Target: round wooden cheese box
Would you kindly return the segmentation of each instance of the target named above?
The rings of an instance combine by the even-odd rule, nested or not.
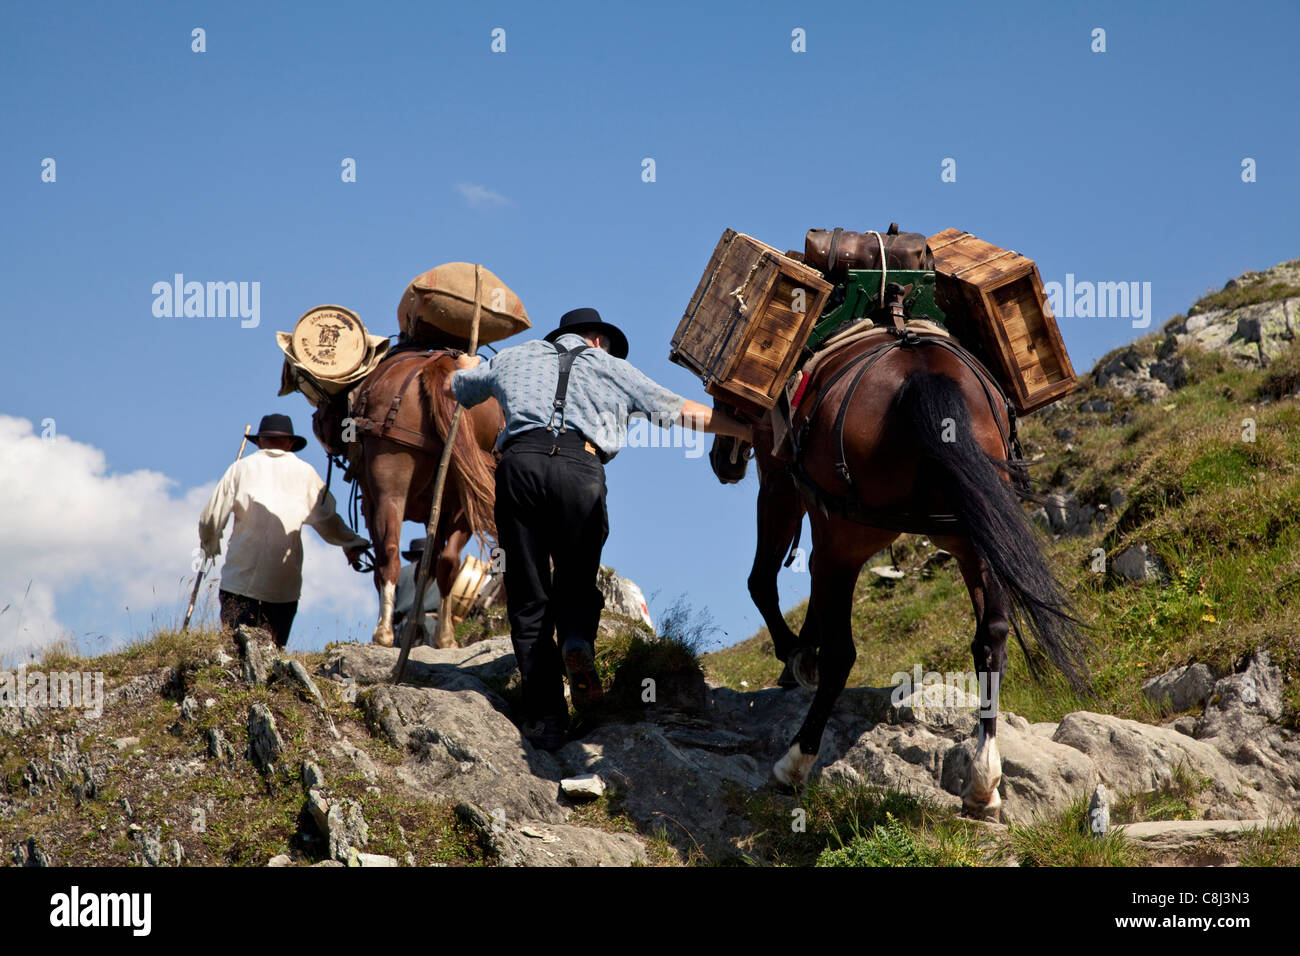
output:
[[[293,358],[315,377],[328,380],[345,377],[357,369],[366,358],[368,345],[367,333],[359,317],[348,309],[333,304],[312,308],[300,318],[292,333]]]

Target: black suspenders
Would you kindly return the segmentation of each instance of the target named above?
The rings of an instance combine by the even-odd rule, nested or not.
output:
[[[551,342],[559,356],[559,375],[553,403],[553,410],[547,428],[557,435],[565,433],[564,407],[566,399],[567,388],[572,365],[578,354],[591,346],[583,345],[568,349],[556,343]],[[558,416],[559,422],[558,431],[555,423]]]

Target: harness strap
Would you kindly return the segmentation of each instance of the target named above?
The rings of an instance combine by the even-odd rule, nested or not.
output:
[[[397,425],[396,420],[404,396],[416,377],[428,363],[450,353],[450,349],[424,353],[408,352],[389,360],[394,363],[407,362],[411,367],[394,396],[382,422],[369,418],[366,414],[370,389],[379,377],[372,375],[357,401],[353,418],[354,427],[359,431],[428,452],[439,451],[441,446],[434,438],[420,431]]]
[[[577,356],[591,346],[585,345],[577,346],[570,349],[553,342],[551,343],[559,356],[559,372],[556,390],[553,402],[553,409],[547,428],[555,434],[562,434],[566,433],[564,413],[568,384],[572,365]],[[559,420],[558,431],[555,426],[557,416]]]
[[[981,363],[948,340],[935,336],[920,337],[914,332],[904,331],[856,356],[839,369],[819,391],[816,399],[799,429],[792,433],[793,453],[789,467],[791,475],[805,500],[825,514],[832,513],[857,523],[898,531],[940,534],[961,531],[965,526],[955,514],[915,515],[893,509],[870,508],[851,498],[832,495],[820,487],[802,467],[803,447],[810,428],[823,400],[850,371],[856,371],[837,412],[833,428],[837,450],[835,471],[851,489],[853,484],[844,449],[844,425],[853,394],[864,375],[880,358],[895,348],[928,344],[942,347],[960,359],[979,379],[999,428],[1008,461],[1020,456],[1018,436],[1015,431],[1014,410],[999,388],[998,393],[1008,414],[1009,428],[1004,431],[997,414],[997,402],[989,382],[993,380]]]

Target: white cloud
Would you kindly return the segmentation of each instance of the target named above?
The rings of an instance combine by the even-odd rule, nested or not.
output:
[[[469,206],[475,208],[493,208],[514,205],[513,201],[505,196],[484,186],[463,182],[456,184],[456,190]]]
[[[43,439],[28,420],[0,415],[0,580],[0,610],[0,638],[0,662],[70,635],[78,625],[106,635],[112,643],[147,632],[156,624],[180,624],[192,584],[198,517],[217,480],[186,490],[161,472],[142,470],[121,474],[108,473],[103,451],[65,436]],[[353,573],[340,552],[309,533],[304,534],[304,586],[299,614],[312,608],[334,610],[347,617],[369,616],[376,604],[370,577]],[[205,579],[205,596],[219,575],[219,567]],[[201,606],[216,607],[214,590]]]

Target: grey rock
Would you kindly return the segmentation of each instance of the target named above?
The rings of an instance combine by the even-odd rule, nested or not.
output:
[[[316,762],[309,760],[304,760],[302,764],[301,772],[303,788],[309,791],[324,786],[324,774],[320,767]]]
[[[394,868],[399,866],[398,861],[391,856],[358,852],[354,849],[348,853],[347,863],[348,867],[373,867]]]
[[[1148,370],[1151,377],[1161,382],[1171,391],[1183,388],[1188,383],[1189,369],[1186,359],[1182,355],[1153,363]]]
[[[597,799],[605,793],[605,785],[597,774],[585,774],[580,776],[564,778],[561,782],[562,792],[571,799],[578,801],[588,801]]]
[[[1109,505],[1111,510],[1117,512],[1123,509],[1127,504],[1128,500],[1127,496],[1123,489],[1116,487],[1110,492],[1109,499]]]
[[[1202,663],[1178,667],[1145,681],[1142,685],[1143,694],[1153,704],[1175,711],[1183,711],[1201,707],[1209,698],[1215,686],[1215,676],[1208,666]]]
[[[1268,826],[1268,821],[1263,819],[1202,819],[1204,820],[1150,821],[1124,825],[1121,829],[1125,838],[1143,849],[1184,865],[1221,866],[1236,862],[1233,847],[1255,832]]]
[[[1173,720],[1166,725],[1170,728],[1189,737],[1195,737],[1198,724],[1196,718],[1184,715]]]
[[[266,865],[268,867],[285,867],[292,866],[292,858],[286,854],[280,854],[271,858]]]
[[[502,866],[626,866],[646,862],[645,850],[639,840],[627,833],[613,833],[562,824],[533,823],[521,826],[490,816],[475,804],[461,803],[454,808],[459,820],[476,834],[482,847],[496,857],[496,862]]]
[[[274,717],[266,705],[259,702],[252,705],[249,716],[248,729],[250,739],[249,756],[263,772],[270,772],[278,760],[283,749],[283,741],[278,732]]]
[[[1051,533],[1069,536],[1080,536],[1090,534],[1104,519],[1095,506],[1080,503],[1076,495],[1072,492],[1050,494],[1045,504],[1045,508]]]
[[[1110,561],[1109,568],[1114,575],[1124,580],[1138,583],[1155,582],[1164,582],[1168,580],[1168,573],[1163,561],[1158,554],[1151,550],[1145,542],[1139,542],[1125,548]]]
[[[235,629],[234,638],[239,648],[242,660],[241,673],[245,682],[251,686],[260,686],[265,684],[270,668],[270,661],[274,658],[276,651],[273,637],[264,629],[241,626]]]
[[[328,851],[331,858],[344,862],[348,860],[350,852],[366,844],[369,838],[369,829],[359,804],[350,798],[344,798],[331,801],[327,815],[325,832],[328,842]]]
[[[197,717],[199,710],[198,702],[192,696],[186,696],[182,701],[180,707],[180,719],[185,722],[191,722]]]
[[[1259,649],[1250,657],[1244,670],[1218,680],[1195,733],[1200,741],[1214,748],[1236,764],[1238,770],[1258,788],[1292,807],[1300,806],[1300,734],[1279,725],[1283,706],[1281,673],[1266,650]]]
[[[234,749],[228,742],[220,728],[213,727],[208,729],[206,737],[208,754],[211,758],[225,764],[233,763]]]
[[[120,751],[137,748],[141,742],[139,737],[130,736],[115,739],[113,742],[115,747]]]
[[[14,845],[12,851],[12,858],[16,866],[23,867],[47,867],[51,865],[47,856],[38,846],[34,837],[30,837],[25,841]]]
[[[161,839],[161,828],[156,826],[152,834],[138,828],[133,829],[132,838],[139,846],[145,862],[150,866],[156,867],[161,865],[163,857],[163,847]]]
[[[1069,714],[1061,722],[1052,740],[1078,750],[1090,757],[1102,782],[1119,792],[1146,792],[1172,789],[1181,770],[1197,781],[1209,781],[1209,785],[1195,796],[1193,804],[1219,818],[1252,818],[1267,814],[1271,808],[1270,800],[1257,792],[1229,761],[1213,747],[1172,730],[1112,716],[1081,711]]]
[[[601,567],[597,576],[597,586],[601,591],[605,601],[604,607],[606,611],[636,620],[640,620],[653,631],[654,625],[648,609],[644,595],[638,585],[628,579],[620,577],[611,568]]]
[[[474,643],[465,647],[442,649],[420,646],[411,650],[403,678],[403,685],[450,690],[485,691],[488,686],[505,687],[518,673],[510,637],[498,637]],[[399,654],[398,648],[383,648],[373,644],[347,644],[336,647],[337,654],[324,667],[329,676],[354,680],[358,686],[388,685]],[[505,709],[504,701],[496,697],[501,709]]]
[[[503,810],[510,819],[563,823],[567,812],[558,804],[560,768],[553,755],[533,748],[503,712],[504,702],[467,674],[464,679],[478,685],[478,691],[379,685],[362,698],[368,725],[405,754],[404,762],[394,769],[398,780],[422,798],[444,802],[465,801]]]
[[[1091,398],[1082,402],[1079,407],[1079,411],[1084,413],[1101,414],[1107,414],[1114,411],[1114,403],[1110,400],[1098,398]]]
[[[329,802],[319,790],[313,789],[308,792],[306,808],[321,835],[328,836],[329,823],[328,819],[329,807]]]
[[[373,762],[367,753],[349,741],[345,739],[331,745],[330,750],[334,756],[349,760],[369,784],[375,783],[378,778],[378,772]]]
[[[297,687],[306,697],[314,702],[316,706],[324,710],[325,703],[318,688],[300,661],[277,658],[273,663],[271,669],[271,681],[283,681]]]
[[[173,864],[178,866],[182,863],[184,856],[184,849],[178,840],[173,839],[169,845],[170,854]]]
[[[1089,828],[1092,835],[1100,837],[1106,835],[1110,828],[1110,794],[1104,784],[1098,784],[1093,793],[1089,806]]]
[[[129,679],[119,686],[107,690],[104,696],[104,706],[106,710],[120,706],[131,706],[153,700],[166,695],[177,686],[178,676],[175,668],[168,668],[161,671],[137,676]]]

